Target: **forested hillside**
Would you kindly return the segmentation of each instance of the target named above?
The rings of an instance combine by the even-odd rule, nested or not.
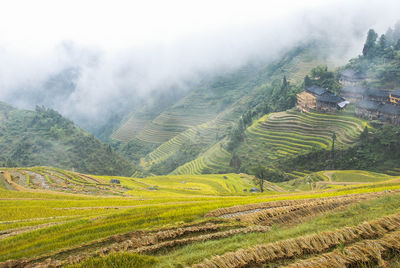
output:
[[[35,111],[20,110],[12,107],[4,103],[0,103],[0,166],[5,166],[9,167],[42,165],[53,166],[68,169],[74,169],[81,172],[88,172],[96,174],[130,175],[132,172],[132,167],[130,163],[115,153],[110,146],[102,143],[97,138],[78,127],[71,121],[63,117],[55,111],[41,107],[37,107]]]

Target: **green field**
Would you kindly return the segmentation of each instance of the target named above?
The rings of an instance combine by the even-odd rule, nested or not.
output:
[[[288,181],[277,183],[280,187],[289,191],[297,191],[301,190],[306,191],[312,190],[333,189],[338,189],[342,188],[346,186],[355,185],[370,185],[375,183],[386,182],[390,182],[397,181],[397,177],[392,176],[385,174],[359,170],[335,170],[331,171],[323,171],[311,173],[306,174],[304,173],[296,178]]]
[[[222,147],[220,142],[215,145],[194,160],[187,163],[179,167],[171,173],[174,174],[194,174],[211,173],[217,170],[231,171],[232,170],[229,166],[229,162],[231,158],[231,154]]]
[[[363,171],[355,171],[348,170],[344,171],[336,171],[331,175],[332,181],[337,182],[361,182],[365,183],[370,182],[376,182],[385,181],[391,178],[390,176],[383,174],[376,173]]]
[[[266,193],[249,193],[249,189],[256,186],[253,177],[243,174],[193,175],[173,175],[142,178],[99,176],[88,175],[46,167],[2,169],[0,175],[0,262],[14,259],[23,262],[22,258],[31,263],[43,263],[50,258],[53,263],[60,262],[64,265],[93,266],[122,267],[128,264],[137,267],[155,266],[164,267],[186,266],[202,262],[207,258],[244,248],[314,233],[357,224],[397,212],[400,198],[396,192],[400,185],[398,177],[360,171],[328,171],[341,182],[366,182],[362,184],[337,186],[326,189],[308,189],[299,185],[286,188],[284,184],[267,183]],[[260,214],[269,207],[275,211],[277,224],[248,222],[246,217]],[[294,224],[286,226],[286,222],[291,222],[290,218],[281,223],[279,217],[299,212],[304,213],[294,217]],[[97,258],[99,250],[107,250],[105,257]],[[329,181],[328,177],[321,172],[321,181]],[[118,179],[120,184],[109,183],[111,179]],[[210,212],[222,216],[215,217],[207,216]],[[331,211],[337,206],[341,207],[340,212]],[[308,221],[297,221],[307,216]],[[143,237],[137,241],[136,233]],[[126,254],[118,253],[125,248]],[[274,231],[265,233],[270,227]],[[342,218],[344,214],[353,216]],[[316,210],[310,210],[314,205]]]
[[[332,136],[334,132],[337,137],[335,148],[344,148],[353,144],[361,132],[367,124],[367,122],[353,116],[348,115],[344,113],[331,114],[313,113],[302,113],[294,109],[283,112],[268,114],[253,123],[246,131],[246,138],[239,147],[236,152],[242,161],[246,166],[251,167],[258,163],[269,164],[277,160],[284,158],[297,156],[313,150],[330,149],[332,144]]]

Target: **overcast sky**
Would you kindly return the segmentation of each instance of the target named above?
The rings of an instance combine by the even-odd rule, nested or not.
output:
[[[322,0],[249,0],[245,1],[225,0],[203,0],[199,1],[181,0],[155,1],[157,0],[135,1],[111,0],[104,1],[98,0],[25,0],[2,0],[0,11],[0,30],[2,43],[33,52],[51,48],[62,40],[73,40],[85,45],[92,45],[115,49],[119,49],[134,46],[142,47],[157,43],[168,44],[198,33],[218,32],[234,27],[241,27],[245,25],[269,21],[288,16],[303,9],[329,5],[336,1]]]
[[[91,45],[111,49],[142,47],[157,44],[170,44],[193,35],[222,31],[253,24],[263,24],[291,17],[302,12],[308,12],[312,13],[319,9],[323,12],[331,8],[333,12],[338,12],[337,17],[353,15],[363,13],[383,25],[393,18],[394,14],[398,13],[399,1],[375,0],[243,0],[170,0],[166,1],[148,0],[144,1],[128,0],[34,0],[2,0],[0,4],[0,36],[1,44],[35,53],[50,49],[63,40],[73,40],[83,45]]]
[[[349,57],[356,56],[360,51],[367,30],[372,27],[381,33],[400,19],[400,0],[246,0],[241,1],[229,0],[159,0],[126,1],[118,0],[0,0],[0,100],[9,102],[19,107],[32,108],[36,103],[23,97],[41,90],[41,83],[53,75],[71,66],[80,68],[81,72],[75,91],[53,106],[62,113],[74,119],[80,116],[96,117],[110,103],[117,104],[128,95],[145,95],[153,89],[189,78],[196,72],[204,72],[239,66],[251,57],[276,57],[283,47],[289,47],[303,40],[319,34],[328,34],[338,46],[343,45],[349,48]]]

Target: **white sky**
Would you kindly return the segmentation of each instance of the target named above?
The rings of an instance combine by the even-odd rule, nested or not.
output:
[[[320,0],[252,0],[241,1],[233,0],[159,0],[143,0],[139,1],[107,0],[0,0],[0,45],[8,46],[26,51],[35,52],[53,47],[63,40],[71,40],[83,45],[91,45],[114,49],[143,46],[160,43],[167,44],[197,33],[218,31],[238,25],[257,24],[266,21],[284,17],[302,9],[316,7],[342,1]]]
[[[361,51],[367,30],[372,27],[380,34],[400,19],[400,0],[195,0],[131,0],[0,0],[0,101],[4,101],[21,108],[31,108],[38,104],[30,97],[52,94],[42,86],[51,75],[56,75],[69,68],[79,68],[80,74],[73,93],[51,106],[74,120],[85,115],[91,120],[114,111],[127,96],[148,96],[154,90],[167,90],[169,86],[195,80],[197,74],[231,70],[255,58],[271,59],[278,57],[283,50],[313,38],[323,38],[338,48],[337,55],[330,51],[332,57],[339,62],[358,55]]]

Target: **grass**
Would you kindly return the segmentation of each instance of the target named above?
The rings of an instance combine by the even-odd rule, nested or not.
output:
[[[231,160],[232,155],[221,146],[222,141],[212,147],[197,158],[179,167],[170,174],[196,174],[209,173],[210,171],[214,172],[219,170],[228,171],[232,171],[232,169],[229,165],[229,161]]]
[[[227,252],[235,251],[242,248],[248,248],[256,245],[274,242],[281,240],[303,236],[310,234],[359,224],[365,221],[375,219],[395,213],[399,211],[400,195],[388,196],[354,205],[343,211],[330,213],[316,217],[298,225],[284,227],[274,226],[270,232],[264,233],[239,234],[231,237],[213,241],[208,241],[185,246],[170,252],[164,252],[158,255],[160,262],[158,267],[166,267],[187,266],[201,262],[204,258],[209,258],[215,255],[221,255]]]
[[[97,194],[92,194],[48,191],[38,187],[29,191],[20,191],[0,189],[0,230],[4,231],[48,223],[59,223],[55,225],[42,227],[1,239],[0,248],[0,261],[42,255],[53,251],[72,247],[114,235],[139,230],[154,230],[167,227],[178,227],[185,223],[203,222],[206,213],[219,208],[237,205],[282,200],[314,198],[396,189],[400,189],[400,184],[396,180],[371,183],[363,185],[353,185],[330,190],[295,193],[291,192],[281,193],[271,191],[261,194],[252,194],[242,191],[255,186],[249,176],[234,174],[216,174],[212,175],[173,175],[142,178],[131,178],[103,176],[95,176],[100,193],[104,187],[114,187],[109,182],[111,178],[119,179],[122,187],[126,189],[123,196]],[[212,246],[209,254],[215,254],[240,247],[265,242],[272,234],[255,234],[237,235],[219,240],[212,240],[208,242],[191,244],[166,253],[164,258],[161,252],[159,266],[173,262],[177,264],[197,262],[203,256],[208,256],[202,249]],[[71,183],[88,184],[91,180],[80,174],[57,170],[66,181],[71,176],[77,176]],[[13,173],[29,170],[34,182],[35,172],[51,174],[55,169],[39,167],[28,169],[2,169]],[[372,209],[377,216],[394,211],[397,207],[389,205],[399,199],[393,199],[384,211],[378,202],[376,207],[368,205],[365,209]],[[292,236],[312,231],[311,227],[301,227],[307,230],[297,233],[286,231]],[[274,232],[274,239],[284,237],[284,233]],[[312,226],[318,230],[330,224],[326,223],[318,229],[316,224]],[[148,189],[157,185],[157,191]],[[371,213],[362,213],[368,218]],[[347,219],[340,219],[343,225]],[[92,262],[105,261],[96,259]],[[335,215],[330,221],[335,220]]]
[[[334,170],[332,171],[321,171],[312,173],[300,172],[292,172],[293,174],[297,174],[296,178],[288,181],[278,183],[276,184],[288,191],[309,191],[313,190],[336,189],[349,189],[344,186],[364,184],[372,186],[373,185],[378,185],[384,182],[389,183],[399,178],[391,176],[385,174],[360,170]]]
[[[242,161],[242,165],[250,169],[259,163],[267,164],[282,158],[292,157],[300,155],[315,149],[331,149],[332,133],[336,133],[337,139],[335,144],[336,148],[341,148],[349,146],[355,141],[367,123],[364,121],[349,115],[344,112],[339,112],[335,114],[305,113],[301,113],[295,110],[287,110],[289,111],[269,114],[257,120],[246,130],[246,135],[245,139],[238,148],[236,153]]]
[[[335,171],[331,176],[333,181],[336,182],[378,182],[382,181],[389,180],[391,177],[385,174],[376,173],[372,172],[351,170],[347,170],[345,171]]]

